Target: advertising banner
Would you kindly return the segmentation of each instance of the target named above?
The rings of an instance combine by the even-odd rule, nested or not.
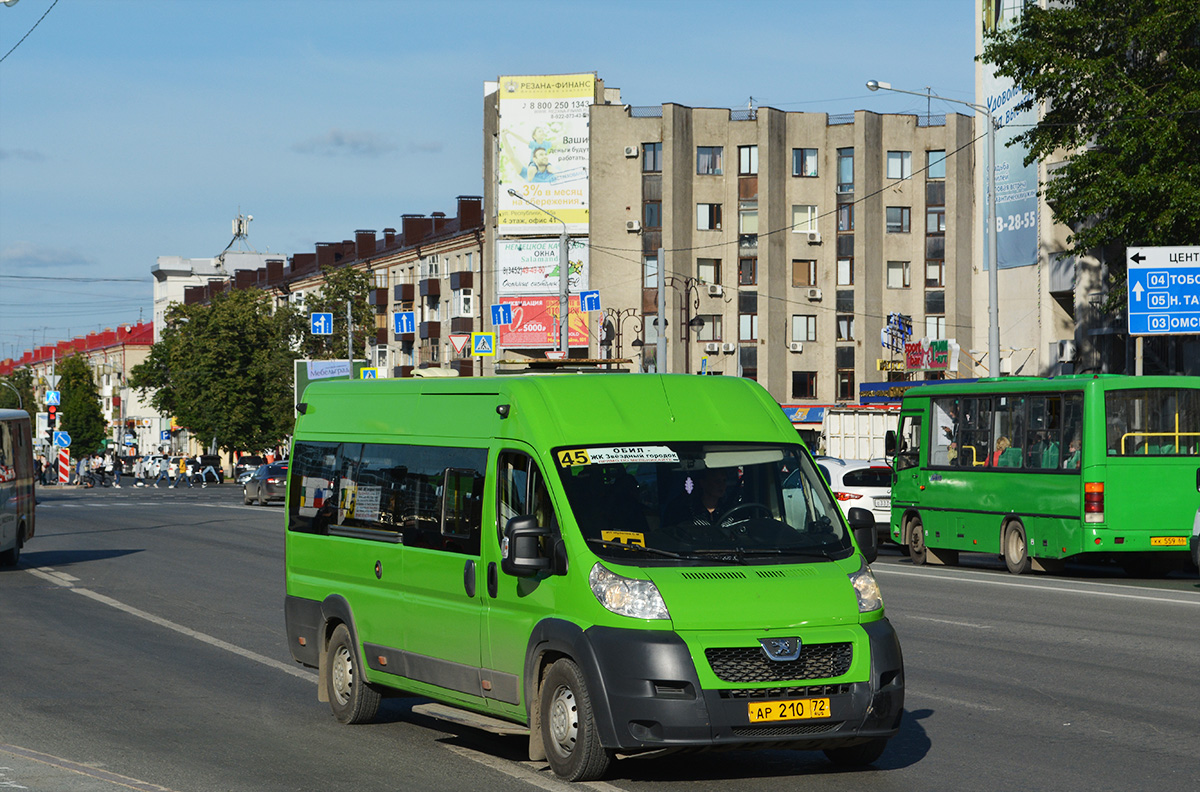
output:
[[[905,362],[908,371],[926,370],[941,371],[957,371],[960,346],[952,339],[932,340],[925,337],[918,342],[905,343]]]
[[[557,294],[521,297],[501,297],[501,303],[511,305],[513,321],[511,325],[496,327],[496,347],[524,349],[557,347],[559,335]],[[580,312],[579,295],[570,295],[569,304],[568,345],[573,346],[586,346],[588,342],[587,316]]]
[[[518,240],[499,240],[497,251],[498,291],[499,295],[541,295],[558,292],[559,287],[559,239],[522,239]],[[569,293],[576,293],[588,289],[588,248],[586,240],[572,239],[568,248],[569,276]]]
[[[550,213],[566,224],[569,233],[588,234],[589,107],[594,103],[595,74],[571,74],[539,76],[503,76],[499,78],[499,107],[497,171],[499,235],[543,235],[560,232],[563,226],[545,213]],[[509,194],[511,188],[520,198]]]
[[[990,65],[983,65],[982,86],[986,105],[992,114],[996,127],[995,138],[996,160],[995,166],[996,214],[997,268],[1002,269],[1036,265],[1038,250],[1038,175],[1036,162],[1027,166],[1023,164],[1028,149],[1020,145],[1010,147],[1008,142],[1038,122],[1037,106],[1017,113],[1014,108],[1028,97],[1017,90],[1011,79],[996,75]],[[1011,29],[1019,22],[1025,0],[979,0],[981,4],[984,31]]]

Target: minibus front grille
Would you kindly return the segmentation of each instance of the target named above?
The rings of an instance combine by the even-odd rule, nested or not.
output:
[[[798,659],[791,661],[773,661],[767,657],[761,647],[710,648],[705,650],[705,655],[714,673],[723,682],[748,683],[831,678],[847,673],[853,658],[853,643],[846,642],[829,644],[805,644]]]
[[[819,723],[783,726],[765,726],[745,725],[733,726],[732,731],[735,736],[742,737],[779,737],[802,736],[834,731],[842,726],[842,722],[833,722],[823,721]]]
[[[762,688],[745,688],[723,689],[718,692],[722,699],[785,699],[845,695],[850,693],[853,686],[852,682],[839,684]]]

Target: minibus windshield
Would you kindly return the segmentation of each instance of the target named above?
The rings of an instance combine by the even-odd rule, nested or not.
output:
[[[627,564],[749,564],[815,562],[848,557],[854,551],[836,502],[829,496],[817,469],[798,445],[781,444],[665,443],[631,446],[562,447],[553,452],[574,519],[595,554]]]

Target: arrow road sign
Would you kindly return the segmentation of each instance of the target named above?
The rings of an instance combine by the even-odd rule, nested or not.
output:
[[[1200,247],[1143,247],[1127,249],[1128,325],[1130,333],[1134,335],[1200,334]]]
[[[65,431],[55,431],[53,434],[53,445],[64,448],[71,446],[71,439],[69,433]]]
[[[600,292],[596,289],[591,291],[584,291],[580,292],[580,298],[581,310],[585,312],[596,311],[601,310]]]
[[[493,326],[508,326],[513,324],[512,309],[511,304],[504,303],[502,304],[495,304],[491,305],[491,314]]]
[[[333,331],[333,314],[330,312],[315,312],[310,315],[310,332],[314,335],[332,335]]]
[[[415,312],[410,311],[406,312],[393,312],[394,330],[395,334],[412,333],[416,333],[415,318]]]

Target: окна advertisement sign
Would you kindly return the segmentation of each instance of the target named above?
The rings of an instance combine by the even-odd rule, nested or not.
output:
[[[516,240],[500,240],[497,247],[498,291],[499,295],[512,295],[557,294],[559,289],[560,267],[559,239],[520,239]],[[588,289],[588,248],[586,240],[572,239],[568,248],[569,280],[569,293],[576,293]]]
[[[495,327],[497,335],[497,347],[519,349],[556,348],[559,341],[558,309],[559,296],[530,296],[526,297],[502,297],[499,302],[512,305],[512,325]],[[568,342],[569,346],[586,346],[588,342],[587,317],[581,313],[578,295],[571,295],[569,299]]]
[[[499,235],[541,235],[560,232],[563,226],[548,216],[549,212],[566,224],[569,233],[586,234],[588,230],[589,107],[594,103],[595,74],[538,76],[503,76],[499,78],[499,147],[497,162]],[[508,194],[510,188],[529,202]]]

